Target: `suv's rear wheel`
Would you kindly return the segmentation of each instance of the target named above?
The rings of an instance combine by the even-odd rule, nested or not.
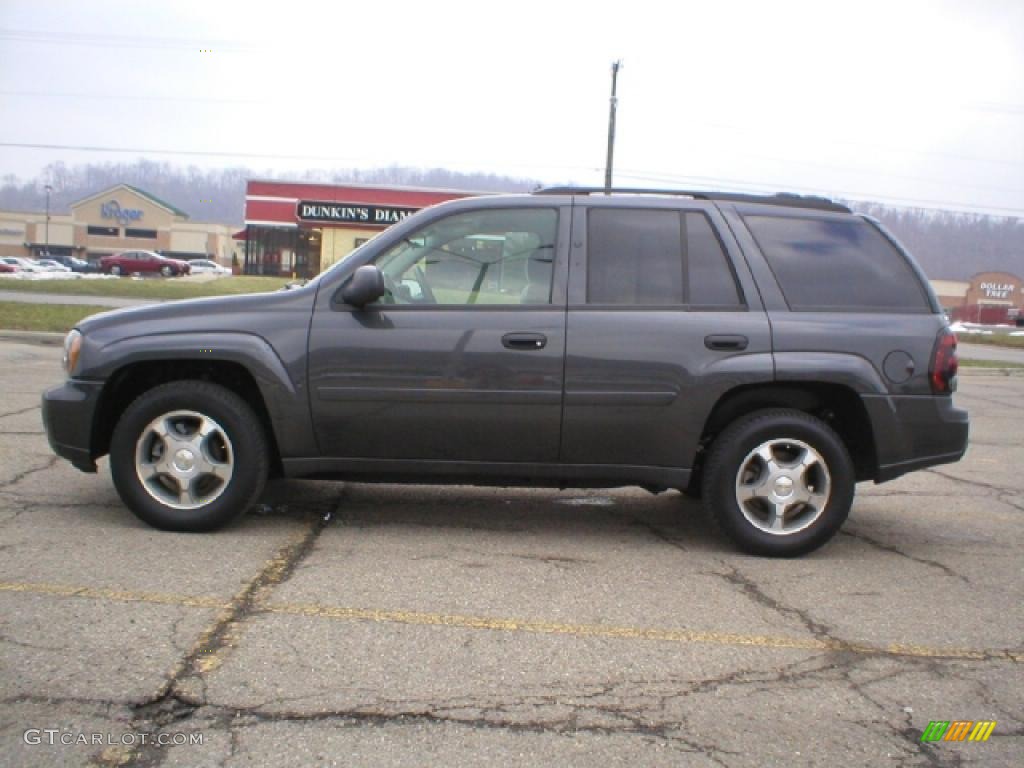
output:
[[[843,441],[826,423],[804,412],[786,409],[757,411],[733,423],[716,438],[705,466],[703,482],[704,505],[723,529],[742,549],[756,554],[785,557],[801,555],[822,545],[836,533],[847,517],[852,504],[855,481],[853,465]]]
[[[268,471],[268,451],[266,437],[258,419],[246,402],[230,391],[213,383],[192,380],[172,382],[155,388],[135,400],[119,419],[112,437],[110,455],[112,478],[121,499],[142,520],[158,528],[180,531],[208,531],[224,525],[254,503],[264,486]]]

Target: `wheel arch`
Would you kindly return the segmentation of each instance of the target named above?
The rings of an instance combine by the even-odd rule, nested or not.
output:
[[[722,395],[712,409],[705,423],[693,476],[699,477],[704,454],[717,435],[738,418],[747,413],[768,408],[792,408],[818,417],[834,429],[842,439],[853,462],[857,481],[874,479],[878,471],[878,461],[872,422],[861,398],[852,388],[842,384],[804,381],[790,382],[781,381],[768,384],[743,385],[732,389]]]
[[[270,462],[272,475],[281,475],[281,454],[273,421],[264,396],[255,376],[243,365],[237,361],[178,358],[135,361],[124,365],[113,372],[103,389],[94,417],[91,451],[93,458],[109,453],[111,439],[118,420],[127,407],[142,394],[156,386],[174,381],[197,380],[218,384],[240,396],[253,410],[263,427],[271,453]]]

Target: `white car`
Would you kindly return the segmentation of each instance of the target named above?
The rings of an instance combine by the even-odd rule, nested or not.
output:
[[[45,271],[52,272],[71,272],[72,270],[56,261],[51,259],[37,259],[34,263]]]
[[[232,275],[232,270],[223,266],[212,260],[208,259],[192,259],[188,262],[191,266],[191,274],[207,274],[228,275]]]
[[[15,267],[22,272],[40,272],[47,271],[37,265],[31,260],[21,257],[0,257],[0,262]]]

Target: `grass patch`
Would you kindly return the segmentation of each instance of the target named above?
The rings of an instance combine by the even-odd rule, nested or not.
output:
[[[65,333],[85,317],[111,309],[107,307],[80,305],[36,304],[17,302],[0,302],[0,329],[13,330],[55,332]]]
[[[82,279],[29,281],[23,280],[0,280],[0,289],[30,293],[101,296],[154,299],[179,299],[276,291],[291,280],[288,278],[249,276],[233,276],[214,280],[196,281],[185,278],[158,278],[138,280],[123,278],[115,280],[96,280]]]
[[[1015,348],[1024,348],[1024,336],[1011,336],[1007,334],[970,334],[969,333],[957,333],[957,339],[959,343],[970,344],[979,344]]]
[[[997,368],[1001,369],[1005,368],[1020,369],[1024,369],[1024,364],[1020,363],[989,360],[959,359],[959,367],[976,368]]]

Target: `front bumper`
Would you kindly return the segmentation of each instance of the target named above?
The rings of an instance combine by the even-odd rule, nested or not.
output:
[[[104,382],[68,379],[64,383],[45,392],[42,397],[42,419],[51,448],[59,456],[71,462],[73,466],[84,472],[96,472],[96,466],[91,447],[95,415]]]
[[[936,465],[955,462],[962,458],[968,446],[969,422],[968,412],[953,405],[952,396],[865,396],[864,402],[872,422],[878,465],[875,481],[879,483],[894,479],[908,472]]]

